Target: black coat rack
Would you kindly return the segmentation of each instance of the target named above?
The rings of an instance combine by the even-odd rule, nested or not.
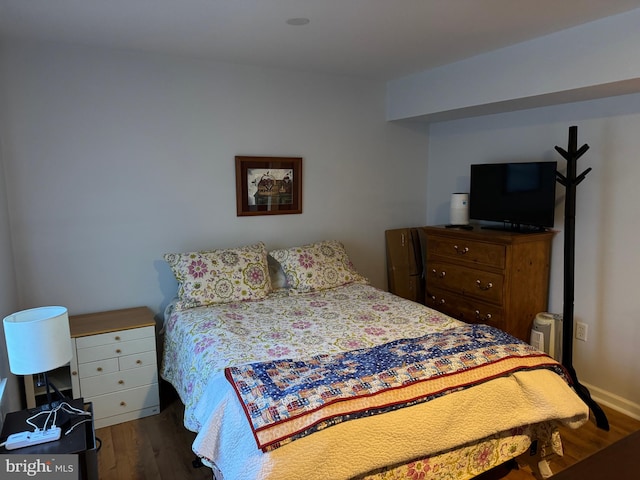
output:
[[[575,241],[576,189],[577,185],[582,182],[591,169],[589,168],[577,176],[577,161],[590,147],[586,144],[577,149],[577,126],[571,126],[569,130],[568,147],[566,151],[558,146],[554,147],[567,161],[567,169],[566,176],[556,172],[556,180],[566,188],[565,201],[564,263],[564,297],[563,318],[562,363],[569,373],[573,381],[576,392],[594,413],[597,427],[609,431],[609,425],[606,415],[599,405],[592,399],[588,389],[579,383],[572,361],[573,351],[574,283],[575,259]]]

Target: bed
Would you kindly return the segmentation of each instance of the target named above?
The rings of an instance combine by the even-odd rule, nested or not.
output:
[[[213,470],[215,480],[384,479],[466,479],[528,452],[533,441],[539,442],[538,456],[562,450],[557,430],[559,423],[576,429],[588,419],[588,408],[571,389],[569,378],[555,360],[521,341],[488,326],[466,324],[424,306],[370,286],[353,267],[340,241],[328,241],[267,252],[264,243],[230,249],[164,255],[179,283],[178,297],[166,311],[161,377],[173,385],[185,406],[184,426],[197,434],[191,449]]]

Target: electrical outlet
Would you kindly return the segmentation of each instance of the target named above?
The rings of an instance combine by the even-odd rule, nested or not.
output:
[[[582,341],[586,342],[587,340],[588,325],[584,323],[580,322],[576,322],[575,334],[575,338]]]

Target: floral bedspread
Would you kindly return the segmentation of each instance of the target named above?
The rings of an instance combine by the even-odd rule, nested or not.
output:
[[[407,338],[368,348],[330,355],[320,355],[304,360],[283,359],[225,368],[225,375],[234,388],[243,407],[259,448],[268,451],[340,422],[386,412],[427,401],[518,371],[547,368],[564,375],[564,371],[560,365],[533,347],[491,326],[477,324],[462,326],[416,338]]]
[[[550,423],[542,423],[522,427],[508,431],[496,433],[483,441],[461,446],[453,450],[412,461],[406,464],[386,467],[351,480],[468,480],[494,467],[516,458],[518,464],[531,466],[533,471],[537,471],[537,462],[555,455],[563,456],[560,437],[557,427]],[[532,439],[538,440],[538,450],[533,454],[530,449]]]
[[[229,400],[235,395],[224,377],[226,367],[283,359],[304,359],[319,355],[332,355],[351,350],[368,348],[406,338],[417,338],[428,334],[447,331],[467,324],[433,310],[362,283],[354,283],[341,287],[308,294],[288,294],[286,290],[271,293],[266,299],[216,305],[172,312],[165,321],[164,347],[161,376],[174,386],[185,406],[184,426],[198,434],[193,449],[212,469],[224,472],[225,478],[235,480],[298,479],[290,461],[305,462],[305,478],[313,478],[312,471],[322,478],[330,478],[318,465],[331,465],[346,469],[357,463],[360,472],[373,469],[362,454],[345,457],[340,442],[329,432],[342,426],[361,421],[349,422],[327,429],[316,435],[329,441],[302,454],[296,446],[316,437],[312,435],[266,453],[257,448],[240,405]],[[416,451],[406,460],[382,461],[376,469],[388,464],[395,466],[371,471],[366,479],[414,479],[467,478],[520,453],[538,432],[526,426],[516,432],[505,429],[499,436],[436,454],[410,443],[402,447],[403,454],[413,447]],[[440,435],[432,440],[441,448],[442,440]],[[236,417],[230,424],[228,414]],[[360,461],[367,466],[360,470]],[[409,458],[423,459],[410,462]]]
[[[164,350],[161,375],[175,387],[185,406],[185,427],[197,432],[201,427],[192,413],[213,373],[224,371],[226,367],[285,358],[301,359],[321,354],[334,354],[350,350],[370,347],[408,337],[418,337],[466,324],[438,312],[362,283],[354,283],[339,288],[301,295],[288,295],[284,290],[273,293],[266,299],[255,302],[249,301],[174,311],[165,322]]]

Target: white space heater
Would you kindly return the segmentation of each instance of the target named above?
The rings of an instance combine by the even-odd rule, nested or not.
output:
[[[543,351],[553,357],[556,361],[561,361],[562,351],[562,315],[545,312],[542,312],[537,314],[533,322],[533,326],[531,332],[530,344],[539,350]]]

